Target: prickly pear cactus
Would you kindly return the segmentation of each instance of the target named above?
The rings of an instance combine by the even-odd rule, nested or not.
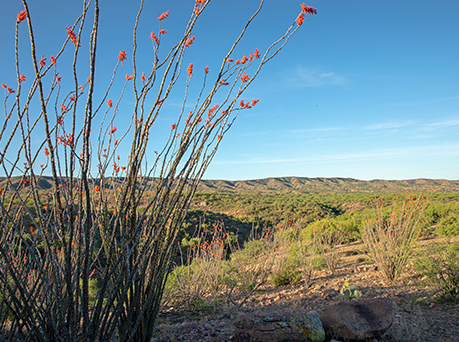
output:
[[[362,295],[361,291],[359,291],[357,286],[355,284],[349,285],[349,283],[345,282],[340,291],[339,298],[341,299],[350,300],[356,298],[360,298]]]

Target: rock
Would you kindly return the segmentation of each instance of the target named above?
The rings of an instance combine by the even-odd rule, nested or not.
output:
[[[365,300],[355,300],[347,302],[341,302],[328,308],[324,314],[320,318],[327,336],[328,337],[347,341],[352,340],[356,341],[369,339],[378,337],[385,333],[392,325],[394,316],[394,309],[392,300],[383,298]]]
[[[266,311],[259,313],[254,313],[242,316],[237,319],[233,323],[235,327],[234,334],[234,341],[272,342],[281,341],[309,341],[320,342],[325,341],[325,333],[320,320],[317,316],[297,315],[281,312]]]
[[[317,316],[315,317],[320,318],[320,316],[318,312],[314,310],[311,310],[307,312],[306,315],[309,316]]]

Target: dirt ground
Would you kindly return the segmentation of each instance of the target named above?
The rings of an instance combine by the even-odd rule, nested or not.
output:
[[[316,272],[312,286],[307,289],[303,283],[281,287],[276,287],[268,284],[252,295],[242,308],[237,308],[232,305],[227,305],[223,299],[220,304],[205,310],[178,310],[174,308],[163,308],[154,342],[179,341],[234,341],[232,321],[242,313],[267,310],[278,310],[304,312],[314,310],[321,314],[330,306],[339,302],[338,294],[345,281],[358,286],[364,299],[383,297],[390,298],[394,301],[395,312],[394,323],[384,336],[372,342],[392,341],[459,342],[459,303],[440,303],[431,297],[432,289],[421,285],[415,271],[408,266],[399,280],[391,283],[385,281],[382,275],[368,259],[361,252],[362,244],[355,243],[343,247],[343,256],[340,266],[333,275],[324,270]],[[423,240],[423,244],[435,243],[437,239]]]

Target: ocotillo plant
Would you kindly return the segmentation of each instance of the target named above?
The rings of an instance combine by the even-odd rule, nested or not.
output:
[[[3,80],[5,121],[0,131],[0,174],[2,178],[0,192],[1,229],[0,234],[0,329],[11,338],[22,332],[35,341],[108,341],[116,336],[123,341],[151,341],[175,240],[194,192],[225,134],[240,111],[256,106],[258,99],[247,101],[241,97],[266,64],[278,53],[302,24],[306,14],[316,14],[316,9],[302,4],[302,10],[285,33],[262,53],[256,47],[235,59],[235,51],[254,19],[262,11],[263,0],[224,55],[219,70],[196,70],[183,58],[195,42],[193,30],[211,0],[196,0],[183,34],[169,50],[163,51],[162,46],[168,30],[164,29],[169,10],[155,19],[156,32],[139,32],[141,20],[152,20],[151,15],[142,15],[145,2],[141,0],[134,22],[132,52],[122,50],[112,61],[104,60],[104,65],[113,62],[114,71],[105,89],[98,88],[102,82],[96,76],[96,64],[101,26],[99,1],[83,1],[82,11],[72,25],[66,27],[66,36],[60,49],[41,56],[36,52],[42,50],[36,37],[35,25],[43,24],[26,0],[22,0],[23,9],[15,19],[15,63],[17,80]],[[153,151],[149,139],[172,89],[186,78],[182,107],[161,150]],[[128,86],[132,117],[129,123],[122,125],[119,117],[120,105],[127,95]],[[152,56],[138,55],[137,38],[142,35],[151,36]],[[32,75],[23,73],[25,58],[20,47],[28,37]],[[190,100],[188,94],[198,76],[203,80],[197,98]],[[128,159],[124,164],[117,153],[122,145],[131,147]],[[120,69],[127,62],[132,62],[132,74],[120,79]],[[150,70],[141,71],[139,61],[149,57]],[[53,186],[45,189],[40,185],[48,174]],[[90,284],[97,280],[97,294],[90,294]],[[215,100],[217,93],[222,100],[218,105]],[[191,102],[193,110],[184,111]],[[88,47],[89,53],[83,51],[82,45]],[[141,202],[145,210],[138,210]],[[121,84],[117,94],[116,84]],[[73,77],[64,79],[63,74]]]

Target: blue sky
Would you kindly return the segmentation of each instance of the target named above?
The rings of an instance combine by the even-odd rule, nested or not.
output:
[[[347,177],[365,180],[376,179],[410,179],[414,178],[459,179],[459,19],[459,2],[455,0],[430,1],[418,0],[391,1],[345,0],[314,0],[305,4],[317,8],[318,16],[306,16],[305,23],[276,58],[266,66],[243,97],[261,99],[254,108],[242,112],[225,137],[204,178],[211,179],[241,180],[288,176],[311,177]],[[185,63],[194,62],[196,74],[208,64],[211,72],[217,69],[230,45],[259,4],[256,0],[212,0],[193,33],[197,41],[188,49]],[[136,1],[101,1],[101,29],[99,41],[99,60],[96,77],[109,77],[120,50],[132,51],[132,28],[138,6]],[[29,5],[36,30],[38,54],[55,55],[66,36],[65,26],[73,23],[81,6],[78,1],[56,1],[30,1]],[[280,37],[300,12],[301,1],[284,0],[278,1],[266,0],[264,7],[235,53],[236,58],[258,49],[263,53],[270,43]],[[138,44],[148,44],[150,31],[157,31],[157,16],[169,9],[170,17],[162,23],[171,42],[182,32],[194,4],[193,0],[148,1],[138,32],[145,36]],[[14,54],[14,26],[16,15],[22,8],[21,1],[11,1],[2,5],[0,26],[1,62],[0,82],[15,87]],[[183,92],[183,87],[172,95],[158,123],[159,130],[167,131],[176,114]],[[32,75],[24,25],[20,30],[21,73]],[[118,128],[130,120],[128,93],[125,98],[126,113],[118,118]],[[151,65],[147,49],[142,51],[140,66]],[[121,69],[120,75],[133,73],[129,58]],[[86,79],[83,62],[80,69]],[[192,87],[201,88],[197,81]]]

